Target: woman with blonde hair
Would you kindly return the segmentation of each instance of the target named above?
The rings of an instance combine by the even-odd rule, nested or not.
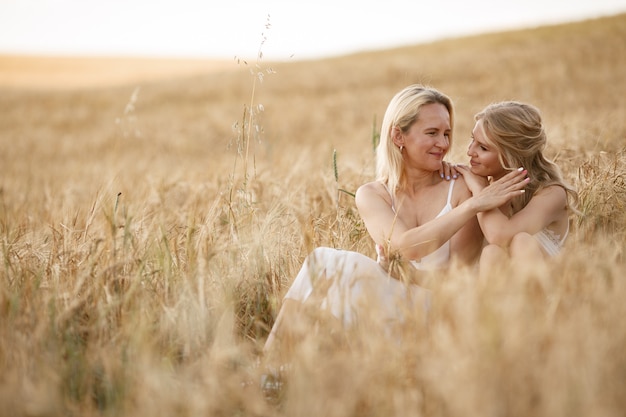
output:
[[[467,153],[470,158],[469,166],[457,165],[457,171],[463,176],[473,195],[477,195],[491,182],[496,181],[519,167],[524,167],[528,173],[529,181],[523,194],[517,196],[498,207],[478,213],[477,217],[487,243],[481,254],[480,262],[481,270],[487,270],[496,263],[512,259],[541,259],[559,254],[569,231],[569,219],[578,198],[576,191],[564,181],[559,167],[543,155],[547,139],[540,112],[535,106],[514,101],[505,101],[489,105],[475,116],[476,121]]]
[[[500,207],[523,192],[527,182],[525,170],[513,171],[472,196],[463,178],[446,182],[442,175],[443,161],[451,145],[454,120],[453,102],[444,94],[435,89],[412,84],[396,94],[389,104],[382,123],[380,142],[376,150],[377,179],[359,187],[356,193],[356,205],[369,234],[376,245],[401,260],[409,278],[419,277],[426,270],[439,270],[448,267],[452,262],[471,263],[476,261],[482,247],[483,237],[476,218],[477,213]],[[413,280],[403,281],[397,274],[389,273],[375,260],[359,253],[323,247],[316,249],[309,255],[288,291],[264,348],[267,355],[277,354],[284,363],[291,346],[313,330],[302,313],[304,308],[327,312],[334,322],[345,328],[365,322],[383,326],[383,331],[389,329],[388,324],[402,322],[404,312],[423,311],[428,304],[428,293]]]

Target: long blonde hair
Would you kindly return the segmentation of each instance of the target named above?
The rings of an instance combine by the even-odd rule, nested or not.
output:
[[[382,122],[380,138],[376,153],[376,168],[377,180],[387,184],[388,188],[394,198],[397,189],[403,179],[404,174],[402,153],[392,140],[392,130],[397,127],[404,133],[408,132],[411,127],[418,119],[420,110],[424,105],[437,103],[445,106],[449,113],[451,132],[454,126],[454,110],[452,101],[449,97],[435,89],[418,84],[414,84],[403,89],[394,96],[388,106]],[[452,146],[452,133],[450,133],[449,141]]]
[[[578,200],[578,195],[575,189],[564,181],[561,171],[554,162],[546,158],[543,154],[547,142],[547,138],[539,110],[531,105],[514,101],[506,101],[491,104],[474,116],[476,121],[482,120],[483,133],[498,151],[500,163],[506,170],[513,170],[523,166],[528,172],[528,176],[531,180],[522,196],[516,198],[512,201],[514,214],[526,206],[535,193],[541,189],[553,185],[558,185],[566,191],[568,198],[567,207],[575,211]]]

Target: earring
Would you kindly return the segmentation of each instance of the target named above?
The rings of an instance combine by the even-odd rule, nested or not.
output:
[[[402,153],[404,146],[402,145],[401,144],[399,148],[401,153]]]

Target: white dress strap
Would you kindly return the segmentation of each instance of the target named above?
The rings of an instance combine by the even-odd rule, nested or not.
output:
[[[567,226],[564,234],[562,238],[561,237],[560,245],[563,246],[563,244],[564,244],[569,232],[569,220],[567,223]]]
[[[391,208],[394,213],[396,212],[395,208],[395,204],[393,196],[386,183],[383,182],[382,184],[384,188],[385,188],[389,195],[391,200]]]
[[[456,180],[452,179],[454,180],[451,180],[448,193],[446,205],[451,205],[451,201],[453,190],[454,185]]]

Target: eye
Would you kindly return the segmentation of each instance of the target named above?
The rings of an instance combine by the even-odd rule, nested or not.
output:
[[[470,139],[470,143],[468,147],[470,148],[473,146],[478,146],[478,148],[482,151],[486,151],[488,152],[489,150],[486,146],[480,143],[476,142],[474,138],[472,136]]]

